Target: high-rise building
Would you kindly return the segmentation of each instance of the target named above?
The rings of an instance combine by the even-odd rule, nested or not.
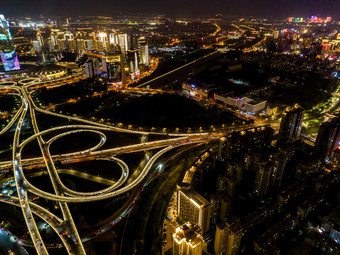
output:
[[[92,62],[89,58],[85,63],[84,65],[85,67],[85,72],[87,77],[90,78],[92,78],[96,75],[94,75],[94,70]]]
[[[139,37],[137,36],[131,35],[129,38],[130,43],[128,44],[130,44],[129,46],[130,48],[128,49],[138,49],[139,47],[139,42],[138,44],[139,40]]]
[[[294,150],[290,150],[286,149],[288,150],[280,150],[272,155],[270,159],[273,163],[273,166],[271,176],[270,185],[274,187],[282,186],[281,185],[281,183],[285,167],[288,160],[289,159],[290,159],[293,154]]]
[[[128,45],[127,34],[118,34],[118,45],[120,46],[121,50],[121,51],[125,56],[125,54],[128,49]]]
[[[215,255],[234,255],[238,254],[240,248],[242,236],[243,234],[243,228],[239,223],[235,222],[231,218],[230,222],[225,222],[217,225],[216,228],[214,246]]]
[[[331,158],[334,151],[334,150],[340,146],[340,119],[339,117],[334,115],[330,115],[327,121],[323,123],[320,127],[314,148],[314,154],[318,157],[324,159],[329,159]]]
[[[41,48],[44,44],[44,40],[42,35],[40,31],[38,31],[36,35],[37,39],[37,40],[39,43],[39,44]]]
[[[101,32],[97,35],[99,36],[99,40],[102,42],[103,48],[103,49],[107,49],[107,48],[109,44],[108,40],[107,33],[103,32]]]
[[[57,39],[56,34],[52,31],[50,35],[49,45],[50,49],[50,51],[52,51],[56,49],[57,45]]]
[[[267,192],[270,180],[273,167],[273,165],[271,161],[267,161],[269,162],[260,163],[257,169],[254,186],[253,191],[255,195],[260,197],[265,195]]]
[[[119,44],[118,38],[118,34],[116,33],[110,33],[109,38],[109,43],[112,44]]]
[[[287,107],[287,108],[284,113],[281,122],[279,132],[277,143],[281,146],[281,145],[285,145],[295,140],[300,136],[302,125],[304,115],[304,111],[302,107],[297,104],[292,108],[293,107]]]
[[[0,54],[2,62],[4,66],[5,71],[19,70],[20,68],[18,58],[15,51],[14,44],[10,31],[8,23],[4,16],[0,14]]]
[[[176,255],[201,255],[202,253],[205,242],[203,238],[200,233],[201,231],[199,227],[196,225],[188,222],[183,225],[177,228],[175,233],[173,235],[173,254]]]
[[[144,65],[148,65],[149,63],[149,59],[148,46],[145,41],[145,39],[146,38],[142,37],[140,39],[139,37],[138,43],[140,55],[140,64]]]
[[[199,225],[203,232],[204,233],[209,230],[210,221],[211,207],[210,203],[204,198],[192,189],[188,189],[183,187],[178,189],[178,193],[177,198],[178,199],[177,204],[178,208],[177,209],[178,214],[185,220],[195,224]]]
[[[133,80],[140,75],[139,65],[138,56],[138,50],[128,50],[127,53],[128,60],[129,66],[130,79]]]
[[[116,82],[121,82],[125,83],[125,69],[124,71],[125,64],[125,60],[123,55],[121,54],[108,54],[103,56],[102,60],[102,64],[103,72],[108,74],[107,75],[107,76],[111,81]]]

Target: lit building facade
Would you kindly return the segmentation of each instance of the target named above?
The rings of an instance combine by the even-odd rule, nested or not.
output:
[[[4,16],[5,15],[0,15],[0,54],[2,62],[4,66],[5,71],[19,70],[20,68],[18,58],[15,51],[14,44],[12,37],[10,32],[8,23]]]
[[[196,192],[194,190],[185,188],[179,188],[177,198],[177,210],[178,214],[185,220],[195,224],[199,225],[204,234],[209,230],[210,222],[211,206],[209,202]]]
[[[175,233],[173,235],[173,254],[176,255],[201,255],[203,250],[204,242],[203,238],[200,234],[201,230],[200,229],[197,225],[191,224],[188,222],[183,225],[177,228]]]
[[[107,75],[107,76],[111,81],[116,82],[121,82],[125,83],[125,73],[124,68],[125,64],[125,60],[122,54],[109,54],[102,57],[102,64],[103,72],[108,74]]]

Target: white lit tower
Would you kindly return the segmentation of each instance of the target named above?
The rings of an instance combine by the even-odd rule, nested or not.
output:
[[[119,34],[118,37],[118,45],[120,46],[121,50],[121,51],[124,55],[124,57],[128,49],[128,43],[127,34]]]
[[[107,33],[103,32],[100,32],[98,35],[101,42],[102,42],[103,48],[104,49],[106,50],[108,46],[108,40]]]
[[[148,45],[146,44],[145,37],[140,37],[138,41],[139,48],[140,54],[140,64],[144,65],[148,65],[149,63],[149,62]]]

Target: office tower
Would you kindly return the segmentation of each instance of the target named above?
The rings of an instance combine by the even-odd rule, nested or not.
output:
[[[118,38],[118,34],[116,33],[110,33],[109,38],[109,43],[112,44],[119,44]]]
[[[97,59],[93,59],[92,61],[93,65],[94,75],[96,76],[101,74],[100,65],[100,61]]]
[[[177,228],[175,233],[173,235],[173,254],[176,255],[201,255],[203,250],[203,247],[205,243],[203,238],[200,233],[201,231],[199,227],[196,225],[188,222]]]
[[[37,40],[39,43],[39,44],[41,48],[44,44],[44,41],[42,35],[40,31],[38,31],[36,35],[37,39]]]
[[[120,46],[121,50],[121,51],[125,56],[125,54],[128,49],[128,45],[127,34],[119,34],[118,37],[118,45]]]
[[[268,187],[270,180],[273,166],[271,161],[267,161],[269,162],[261,163],[259,164],[257,169],[254,186],[253,191],[255,195],[260,197],[265,195],[267,192]]]
[[[93,78],[95,76],[94,67],[92,62],[89,58],[85,63],[84,66],[85,64],[85,72],[87,77],[89,78]]]
[[[271,145],[272,138],[274,131],[270,126],[259,127],[253,128],[239,132],[235,132],[231,134],[226,137],[226,160],[230,160],[239,157],[243,157],[245,153],[248,153],[252,151],[257,151],[269,148]]]
[[[143,65],[149,65],[149,61],[148,46],[149,45],[145,44],[140,46],[140,63]]]
[[[209,202],[196,192],[194,190],[185,188],[179,188],[177,198],[178,199],[177,206],[178,206],[177,210],[178,214],[185,220],[195,224],[199,225],[203,232],[204,233],[209,230],[210,220],[211,206]]]
[[[149,61],[148,46],[146,42],[145,37],[140,37],[138,40],[138,46],[140,54],[140,64],[144,65],[148,65],[149,63]]]
[[[2,62],[4,66],[5,71],[19,70],[20,68],[18,58],[15,51],[14,44],[10,31],[8,23],[3,15],[0,14],[0,54]]]
[[[234,255],[238,254],[240,248],[242,236],[243,234],[243,227],[238,223],[233,220],[235,219],[230,219],[229,222],[226,221],[216,226],[215,238],[214,245],[214,249],[215,255]]]
[[[132,35],[130,37],[129,35],[130,42],[129,49],[138,49],[139,47],[139,37]]]
[[[339,117],[334,115],[330,115],[327,121],[323,123],[320,127],[314,148],[314,155],[322,159],[330,159],[335,149],[340,146],[340,121]]]
[[[139,66],[138,55],[138,50],[128,50],[127,52],[127,56],[129,65],[130,79],[133,80],[137,78],[140,74]]]
[[[100,74],[100,64],[98,60],[96,59],[87,59],[87,60],[84,65],[85,67],[85,72],[88,78],[92,78]]]
[[[116,82],[121,82],[125,83],[125,74],[124,70],[125,62],[124,56],[121,54],[108,54],[103,56],[102,60],[102,64],[103,72],[108,74],[107,75],[107,76],[111,81]]]
[[[54,32],[52,31],[50,35],[50,38],[49,43],[50,49],[51,51],[55,50],[55,49],[57,45],[57,38]]]
[[[304,115],[304,111],[302,107],[297,104],[292,108],[293,107],[287,107],[282,118],[279,131],[278,139],[277,141],[278,145],[285,145],[295,140],[300,136],[302,125]]]
[[[109,43],[108,40],[107,33],[103,32],[101,32],[97,35],[99,36],[99,40],[102,42],[103,48],[103,49],[107,49]]]

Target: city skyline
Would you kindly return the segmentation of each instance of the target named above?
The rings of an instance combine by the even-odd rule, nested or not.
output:
[[[313,15],[328,16],[338,16],[340,9],[340,2],[332,0],[290,0],[286,1],[282,0],[275,1],[265,0],[254,1],[248,0],[241,0],[236,2],[231,0],[221,2],[216,0],[209,1],[209,4],[202,0],[196,1],[192,0],[180,1],[162,1],[148,0],[141,2],[137,0],[131,0],[127,2],[112,2],[108,0],[100,0],[93,4],[93,2],[85,2],[77,0],[68,1],[64,0],[59,1],[51,0],[39,0],[25,1],[15,0],[9,2],[3,7],[2,12],[7,16],[62,16],[95,15],[114,16],[119,14],[132,13],[158,13],[173,16],[190,16],[194,17],[209,16],[219,13],[232,16],[252,16],[259,17],[266,16],[270,17],[297,16],[309,16]],[[19,9],[16,7],[20,5]]]
[[[97,254],[104,255],[190,255],[305,254],[340,255],[340,152],[340,20],[327,9],[337,10],[335,1],[316,1],[308,8],[301,7],[313,1],[277,2],[240,0],[237,4],[233,2],[172,2],[114,3],[104,0],[92,3],[32,0],[28,5],[23,4],[14,12],[15,18],[4,11],[0,18],[0,254],[75,255]],[[247,13],[252,9],[259,18],[249,16],[237,17],[237,13]],[[260,13],[272,13],[263,18]],[[29,16],[21,16],[26,10]],[[223,15],[228,12],[234,16]]]

